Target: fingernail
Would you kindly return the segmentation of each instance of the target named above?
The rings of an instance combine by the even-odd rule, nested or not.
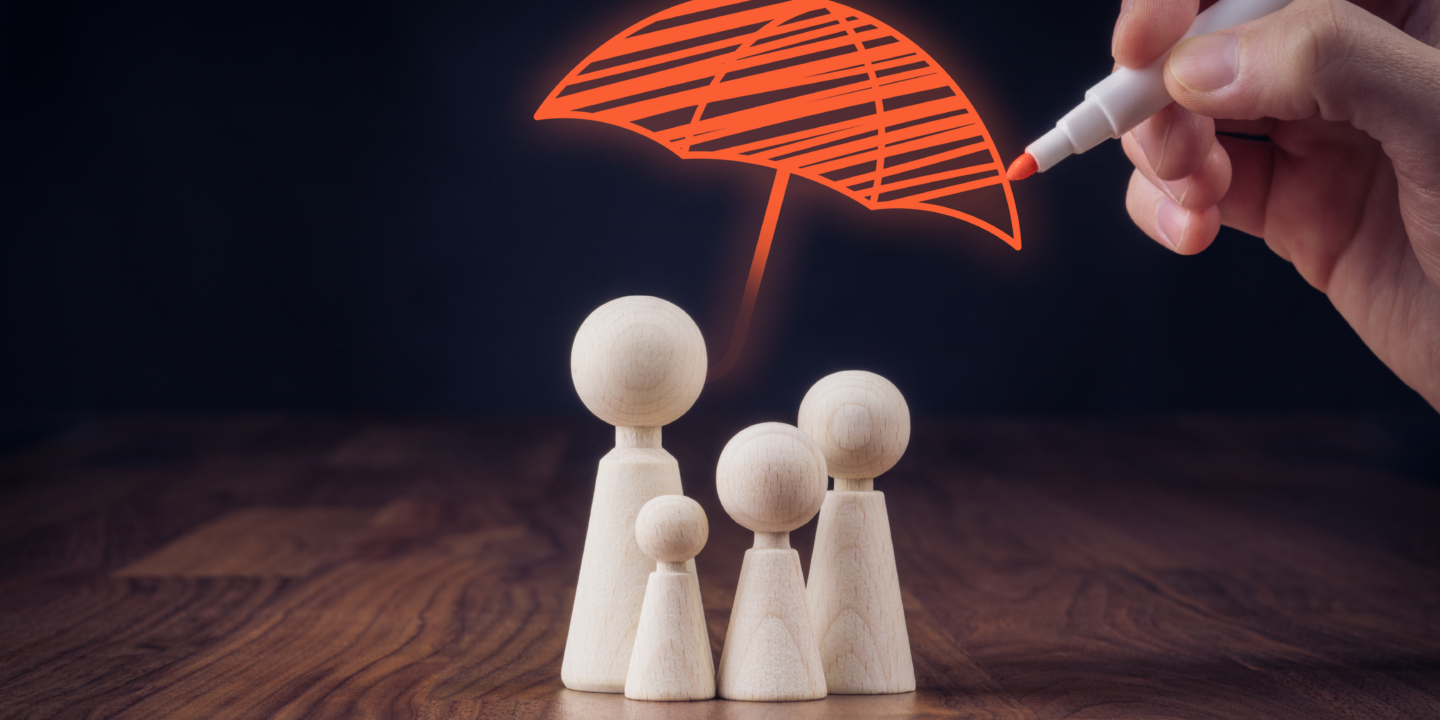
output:
[[[1157,204],[1156,213],[1156,225],[1163,239],[1172,250],[1179,251],[1179,245],[1183,238],[1185,229],[1188,222],[1188,214],[1176,203],[1166,198],[1161,198]]]
[[[1120,30],[1124,23],[1129,12],[1132,8],[1135,0],[1124,0],[1121,7],[1112,35],[1112,57],[1116,54],[1116,50],[1118,46],[1118,35]]]
[[[1168,112],[1162,111],[1135,128],[1135,137],[1150,164],[1153,171],[1158,172],[1164,157],[1164,152],[1172,124]]]
[[[1217,33],[1192,38],[1181,43],[1172,50],[1168,63],[1169,71],[1178,82],[1192,92],[1205,93],[1216,91],[1231,84],[1236,78],[1238,66],[1238,35],[1226,33]]]

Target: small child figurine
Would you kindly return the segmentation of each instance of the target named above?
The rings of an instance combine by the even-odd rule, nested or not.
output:
[[[697,577],[686,565],[704,546],[708,538],[708,522],[703,509],[692,499],[678,494],[654,497],[642,507],[635,523],[635,534],[639,547],[657,562],[657,568],[649,577],[624,688],[624,695],[629,699],[675,701],[711,699],[716,693],[714,666]]]

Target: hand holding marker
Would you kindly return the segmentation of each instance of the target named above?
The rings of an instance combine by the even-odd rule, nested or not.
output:
[[[1183,256],[1201,252],[1213,242],[1222,224],[1261,239],[1329,300],[1377,357],[1436,409],[1440,409],[1440,122],[1440,0],[1308,0],[1255,2],[1241,15],[1242,0],[1224,0],[1197,17],[1198,0],[1131,0],[1123,6],[1111,50],[1117,62],[1126,67],[1092,89],[1085,103],[1010,166],[1012,181],[1052,166],[1059,158],[1090,148],[1106,136],[1124,135],[1123,146],[1134,167],[1125,204],[1134,223],[1159,244]]]
[[[1087,91],[1084,102],[1058,121],[1055,128],[1030,145],[1009,167],[1007,177],[1013,182],[1047,170],[1070,155],[1082,153],[1108,138],[1118,138],[1174,101],[1166,90],[1163,76],[1165,64],[1169,56],[1167,52],[1141,69],[1121,68]],[[1285,7],[1292,0],[1222,0],[1197,16],[1190,29],[1181,40],[1222,30],[1257,19]]]

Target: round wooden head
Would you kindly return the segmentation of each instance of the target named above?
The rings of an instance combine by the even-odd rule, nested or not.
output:
[[[885,378],[866,371],[842,371],[823,378],[808,391],[800,407],[798,427],[818,442],[824,453],[831,476],[840,479],[873,479],[893,467],[907,449],[910,432],[910,419],[907,405],[899,390]]]
[[[755,532],[788,532],[805,524],[818,512],[825,498],[827,481],[825,457],[817,443],[796,427],[780,423],[764,423],[742,430],[724,448],[717,467],[717,487],[720,500],[727,513],[741,525]]]
[[[708,539],[708,522],[705,512],[697,502],[688,497],[680,495],[666,495],[653,498],[642,507],[635,522],[636,541],[646,555],[658,561],[673,563],[682,563],[696,556],[704,547]]]
[[[590,411],[613,426],[659,427],[678,419],[693,405],[703,388],[707,367],[706,345],[698,327],[682,309],[662,299],[645,296],[631,296],[610,301],[591,312],[576,334],[571,357],[572,378],[579,396]]]

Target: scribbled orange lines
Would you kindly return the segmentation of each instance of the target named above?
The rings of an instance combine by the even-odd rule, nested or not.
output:
[[[860,12],[827,0],[693,0],[652,16],[607,42],[567,75],[535,114],[536,119],[569,118],[595,120],[640,132],[685,158],[727,159],[775,168],[774,184],[729,349],[709,373],[711,381],[733,369],[743,348],[789,176],[793,173],[830,187],[872,209],[904,208],[941,213],[969,222],[1020,249],[1020,229],[1011,187],[991,137],[960,88],[926,52],[888,26]]]
[[[767,166],[824,184],[871,208],[906,208],[946,214],[976,225],[1019,249],[1020,235],[1013,197],[991,137],[959,87],[924,50],[880,21],[839,4],[822,0],[754,0],[739,3],[693,0],[647,18],[596,50],[558,85],[536,114],[537,119],[566,117],[598,120],[645,134],[685,158],[720,158]]]

